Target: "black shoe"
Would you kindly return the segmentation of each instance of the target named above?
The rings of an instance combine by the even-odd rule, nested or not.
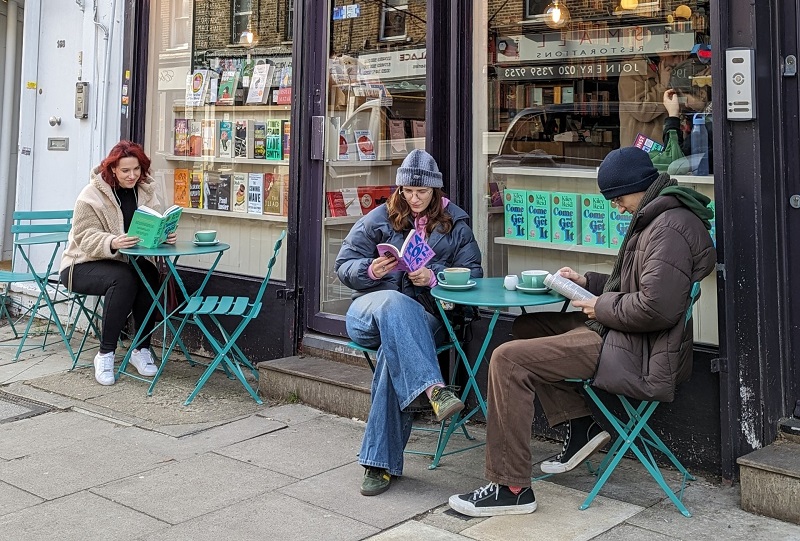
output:
[[[552,460],[542,462],[540,467],[544,473],[553,474],[563,473],[573,469],[586,460],[610,441],[610,434],[602,429],[590,416],[584,417],[567,421],[567,433],[561,453]]]
[[[514,494],[508,487],[494,483],[490,483],[470,493],[451,496],[449,500],[450,507],[457,512],[471,517],[481,517],[532,513],[536,510],[537,506],[532,488],[528,487],[522,489],[519,494]]]
[[[365,466],[365,473],[360,490],[361,494],[365,496],[373,496],[378,495],[384,492],[389,488],[391,481],[391,476],[386,469],[368,466]]]

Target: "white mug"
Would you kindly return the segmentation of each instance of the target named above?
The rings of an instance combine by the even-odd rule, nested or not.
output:
[[[516,275],[506,275],[503,282],[503,287],[508,290],[512,291],[516,290],[516,288],[519,282],[519,277]]]

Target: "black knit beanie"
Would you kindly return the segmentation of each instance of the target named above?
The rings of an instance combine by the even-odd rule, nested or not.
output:
[[[403,161],[396,174],[396,186],[422,187],[443,188],[443,178],[433,157],[424,150],[413,149]]]
[[[604,198],[608,200],[629,194],[646,191],[659,175],[648,154],[640,148],[630,146],[614,150],[605,157],[598,170],[598,186]]]

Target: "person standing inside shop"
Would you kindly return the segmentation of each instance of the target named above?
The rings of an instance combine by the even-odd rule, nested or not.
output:
[[[143,342],[132,353],[130,362],[142,376],[153,377],[158,369],[149,350],[150,336],[154,323],[152,317],[144,320],[152,302],[145,285],[130,262],[119,250],[136,246],[140,238],[126,235],[134,213],[139,206],[146,206],[160,212],[164,210],[155,192],[155,181],[149,174],[151,161],[140,145],[127,141],[119,141],[101,164],[92,170],[89,182],[80,193],[75,204],[72,228],[60,265],[60,280],[71,291],[82,294],[103,296],[103,313],[99,352],[94,358],[95,380],[102,385],[115,384],[114,370],[115,350],[128,316],[132,312],[136,326],[143,329]],[[151,287],[157,290],[159,277],[157,268],[151,260],[139,258],[137,262]],[[172,244],[176,243],[177,235],[172,232],[165,242]]]
[[[594,378],[594,386],[609,392],[643,400],[673,401],[676,386],[690,377],[692,369],[692,330],[684,321],[693,283],[700,281],[715,269],[716,255],[709,232],[711,214],[708,197],[680,185],[667,174],[658,174],[646,152],[633,146],[611,151],[599,167],[597,181],[601,194],[622,212],[634,215],[610,275],[588,272],[582,276],[567,266],[557,272],[597,296],[591,300],[571,302],[580,312],[524,314],[516,319],[512,330],[517,339],[502,345],[493,352],[489,365],[485,477],[491,482],[470,493],[454,495],[448,500],[451,508],[470,517],[532,513],[538,507],[531,485],[531,428],[534,417],[534,396],[538,396],[550,426],[566,423],[567,434],[561,454],[540,464],[543,472],[555,474],[572,470],[609,441],[610,435],[595,423],[579,384],[563,381],[569,378]]]
[[[377,207],[357,222],[344,240],[335,262],[335,270],[344,285],[354,290],[354,299],[346,315],[346,326],[349,337],[360,345],[378,350],[371,392],[371,407],[358,461],[366,468],[360,491],[365,496],[377,495],[388,489],[393,476],[403,475],[403,450],[410,436],[413,414],[408,408],[416,398],[424,393],[433,408],[437,421],[443,421],[464,408],[464,404],[444,384],[435,348],[446,341],[447,334],[429,290],[437,284],[436,273],[450,267],[468,268],[472,278],[482,277],[481,254],[468,221],[467,213],[444,197],[442,175],[433,157],[423,150],[415,149],[404,160],[396,175],[397,188],[386,203]],[[377,244],[390,243],[399,249],[412,228],[424,236],[435,255],[426,266],[409,273],[397,271],[398,260],[378,254]]]
[[[632,146],[639,133],[655,141],[661,141],[664,122],[667,117],[667,112],[663,103],[663,96],[668,87],[673,68],[684,59],[686,55],[676,55],[672,53],[663,53],[654,58],[640,58],[633,63],[637,66],[637,71],[620,74],[618,83],[620,128],[620,147]]]

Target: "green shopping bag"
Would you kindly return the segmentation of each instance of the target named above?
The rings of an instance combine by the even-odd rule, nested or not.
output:
[[[670,165],[675,161],[685,157],[680,147],[678,140],[678,135],[676,130],[668,130],[668,141],[666,147],[661,151],[652,151],[648,153],[656,169],[660,172],[667,172]]]

